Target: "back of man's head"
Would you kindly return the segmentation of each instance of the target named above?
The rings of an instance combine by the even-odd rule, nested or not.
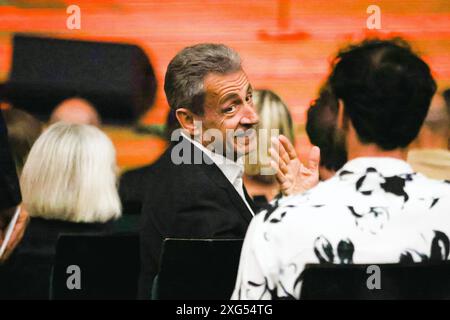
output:
[[[392,150],[398,148],[405,148],[417,135],[428,111],[431,99],[437,87],[428,66],[420,57],[413,52],[407,43],[399,39],[392,40],[367,40],[343,50],[337,55],[329,81],[332,89],[337,98],[343,101],[345,113],[350,119],[361,142],[366,144],[373,143],[384,150]]]
[[[63,100],[54,110],[50,118],[50,123],[52,124],[61,121],[69,123],[80,124],[84,124],[93,125],[99,127],[101,123],[100,117],[92,103],[84,99],[75,97]]]

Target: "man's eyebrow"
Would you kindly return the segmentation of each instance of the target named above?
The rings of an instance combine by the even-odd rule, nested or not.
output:
[[[239,94],[233,92],[226,95],[219,100],[219,104],[222,104],[230,100],[237,99],[237,98],[241,99],[240,98]],[[246,93],[253,91],[251,84],[248,84],[247,86]]]
[[[240,98],[240,96],[236,93],[230,93],[226,95],[220,99],[219,104],[222,104],[230,100],[237,99],[235,98]]]

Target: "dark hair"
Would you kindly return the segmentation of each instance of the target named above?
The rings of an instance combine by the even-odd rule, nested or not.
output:
[[[239,56],[233,49],[221,44],[199,44],[197,45],[185,48],[172,59],[168,66],[165,78],[164,90],[170,107],[173,110],[183,107],[188,109],[197,114],[202,115],[205,94],[203,85],[204,78],[211,73],[226,74],[237,71],[241,69],[241,61]]]
[[[8,132],[8,138],[10,146],[19,176],[21,172],[32,146],[42,132],[42,126],[41,122],[27,112],[14,108],[3,110],[4,117]]]
[[[321,155],[320,164],[329,170],[337,171],[347,162],[347,156],[345,142],[343,132],[341,132],[337,129],[338,101],[328,86],[324,86],[320,91],[319,98],[312,102],[307,112],[306,131],[311,143],[319,147]]]
[[[385,150],[391,150],[406,147],[417,135],[428,111],[431,99],[436,90],[436,85],[427,64],[411,50],[410,46],[403,40],[397,38],[390,40],[366,40],[359,44],[351,46],[339,52],[333,64],[333,69],[328,79],[332,90],[338,99],[342,99],[345,109],[345,113],[350,119],[362,143],[374,143]]]
[[[448,113],[450,114],[450,88],[449,88],[445,90],[444,90],[442,94],[444,98],[446,105]]]

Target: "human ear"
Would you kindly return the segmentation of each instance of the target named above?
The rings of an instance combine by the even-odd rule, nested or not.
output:
[[[177,109],[175,114],[178,121],[181,127],[187,131],[191,136],[195,135],[196,131],[195,129],[194,114],[189,110],[185,108],[180,108],[178,109]]]

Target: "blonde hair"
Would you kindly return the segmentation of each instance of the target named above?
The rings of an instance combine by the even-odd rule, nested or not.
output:
[[[121,207],[116,184],[117,178],[116,171],[115,150],[111,141],[104,133],[94,126],[59,122],[50,126],[37,140],[30,151],[21,176],[21,186],[24,202],[31,216],[75,222],[104,222],[121,217]]]
[[[278,130],[278,133],[284,135],[294,144],[294,134],[292,118],[286,105],[281,99],[280,97],[270,90],[255,90],[253,94],[254,104],[260,119],[256,128],[258,133],[258,143],[256,163],[252,160],[252,155],[248,156],[245,162],[245,174],[253,176],[259,176],[261,181],[269,183],[273,181],[274,175],[260,174],[263,173],[263,168],[270,168],[270,156],[267,149],[272,145],[270,141],[272,132]]]

